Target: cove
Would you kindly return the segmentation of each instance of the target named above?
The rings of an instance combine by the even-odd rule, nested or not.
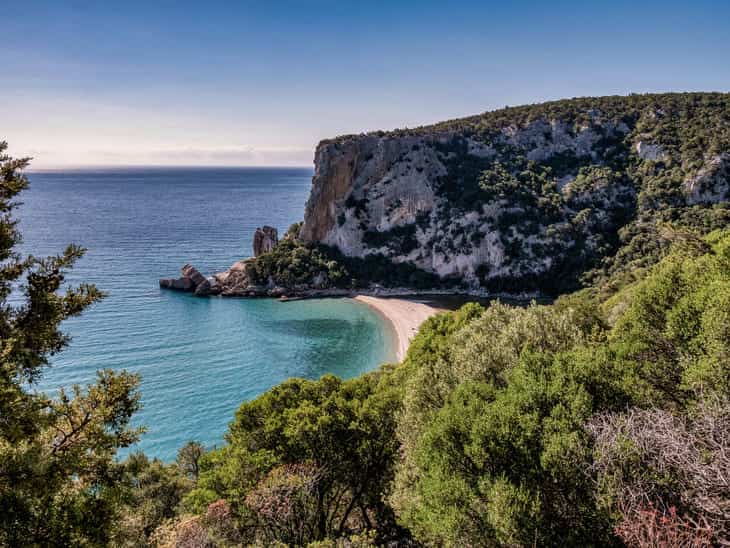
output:
[[[395,359],[395,336],[389,323],[372,309],[351,299],[319,299],[283,303],[270,299],[201,298],[158,289],[157,278],[166,274],[174,275],[184,261],[194,262],[209,272],[221,270],[249,254],[255,227],[273,223],[282,234],[291,223],[300,219],[312,175],[309,169],[143,169],[30,173],[31,188],[26,192],[20,213],[24,252],[39,255],[55,254],[72,242],[87,247],[87,254],[69,276],[69,283],[91,282],[108,293],[108,297],[80,316],[64,322],[63,329],[73,337],[69,347],[54,357],[36,388],[52,394],[61,386],[93,381],[96,369],[123,369],[142,374],[142,407],[134,422],[148,429],[135,448],[167,461],[174,459],[178,448],[192,438],[208,446],[219,445],[238,406],[290,377],[316,379],[328,372],[348,379]]]

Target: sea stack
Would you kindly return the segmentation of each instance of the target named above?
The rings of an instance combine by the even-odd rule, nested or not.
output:
[[[264,226],[256,229],[253,239],[253,255],[256,257],[263,253],[270,252],[278,242],[278,232],[276,228],[269,226]]]

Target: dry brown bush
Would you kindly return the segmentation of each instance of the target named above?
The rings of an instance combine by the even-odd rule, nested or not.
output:
[[[623,519],[618,529],[622,536],[648,535],[653,531],[657,536],[652,544],[636,544],[643,546],[664,546],[661,535],[683,533],[696,535],[694,543],[678,545],[701,546],[708,531],[712,531],[712,541],[720,545],[730,545],[730,401],[715,400],[702,401],[690,415],[677,415],[661,409],[632,409],[625,413],[596,415],[587,425],[595,440],[593,473],[597,479],[602,503],[620,513]],[[674,528],[671,534],[667,524]]]

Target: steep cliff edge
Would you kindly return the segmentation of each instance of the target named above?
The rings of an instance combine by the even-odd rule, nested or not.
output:
[[[560,291],[576,284],[579,277],[590,269],[615,267],[611,259],[622,246],[661,247],[657,227],[666,222],[704,231],[727,225],[730,171],[730,94],[690,93],[577,99],[505,109],[415,129],[350,136],[324,141],[316,148],[313,184],[299,236],[306,243],[327,245],[352,258],[383,257],[397,264],[410,264],[441,279],[457,280],[467,288],[511,291],[532,290]]]

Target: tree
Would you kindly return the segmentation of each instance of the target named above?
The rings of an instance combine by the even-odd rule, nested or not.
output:
[[[199,442],[191,440],[178,450],[176,462],[181,472],[193,481],[197,481],[199,474],[199,463],[205,452],[205,447]]]
[[[200,511],[218,499],[225,499],[238,517],[239,528],[253,541],[308,542],[376,530],[382,540],[397,530],[392,512],[382,498],[393,476],[392,467],[398,444],[394,434],[395,410],[400,400],[397,388],[390,383],[389,369],[386,368],[346,382],[328,374],[317,381],[291,379],[240,407],[227,435],[228,445],[210,452],[201,461],[200,481],[185,501]]]
[[[114,544],[120,546],[138,546],[146,544],[157,528],[167,520],[173,519],[178,513],[182,499],[194,487],[194,482],[175,464],[166,464],[158,459],[151,459],[141,452],[134,452],[123,462],[124,470],[123,480],[126,491],[120,519],[115,531]]]
[[[66,271],[85,253],[81,247],[70,245],[60,255],[45,258],[23,257],[15,250],[21,239],[13,213],[17,205],[16,198],[29,184],[22,171],[30,163],[28,158],[14,159],[6,154],[7,143],[0,141],[0,509],[0,545],[97,545],[107,542],[122,489],[119,482],[120,466],[114,460],[117,449],[134,443],[142,430],[129,427],[130,417],[139,408],[138,377],[125,372],[99,371],[96,383],[84,389],[76,385],[53,399],[33,389],[50,357],[64,348],[70,338],[58,329],[62,321],[81,312],[104,295],[93,286],[85,284],[62,291]]]

